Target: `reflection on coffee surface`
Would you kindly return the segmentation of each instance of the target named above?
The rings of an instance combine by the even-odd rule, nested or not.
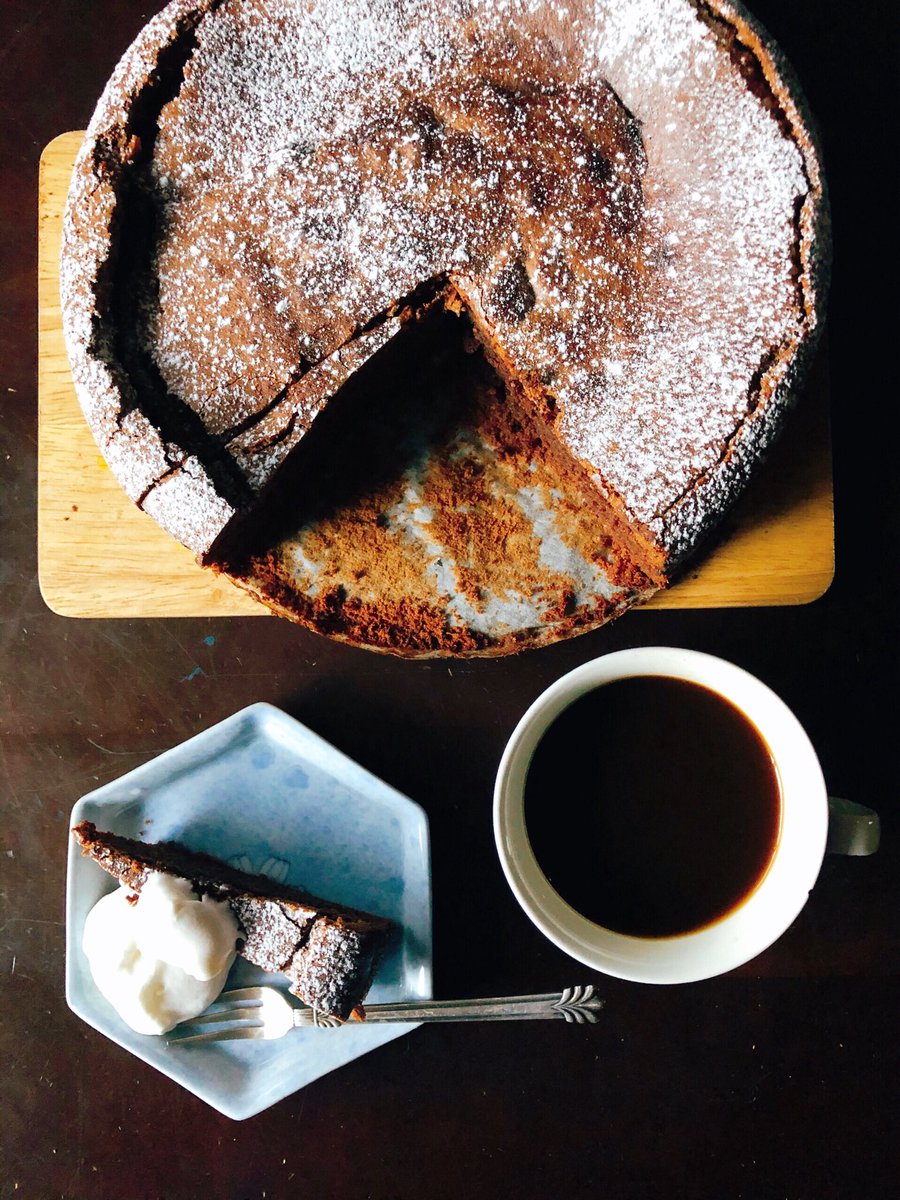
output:
[[[617,932],[649,938],[677,935],[708,926],[734,909],[755,889],[770,865],[780,833],[781,801],[778,773],[767,745],[751,721],[722,696],[698,684],[668,677],[642,676],[615,681],[583,695],[562,712],[537,745],[525,783],[525,818],[529,839],[540,868],[562,898],[591,921]]]

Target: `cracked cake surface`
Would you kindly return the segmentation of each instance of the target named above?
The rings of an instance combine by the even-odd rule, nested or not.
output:
[[[664,585],[740,491],[779,427],[819,328],[828,249],[825,189],[799,94],[777,52],[740,6],[699,0],[457,0],[449,5],[432,0],[176,0],[147,25],[105,89],[77,164],[65,224],[61,278],[66,334],[80,401],[103,454],[131,497],[185,544],[279,612],[348,641],[404,653],[499,653],[589,629]],[[412,378],[402,360],[437,314],[458,314],[467,348],[452,365],[438,346],[415,379],[421,422],[447,408],[447,420],[390,466],[348,481],[345,492],[301,509],[282,477],[316,477],[315,452],[338,470],[359,458],[352,427],[336,422],[348,453],[315,434],[329,408],[370,380],[373,397]],[[383,569],[358,571],[363,545]]]

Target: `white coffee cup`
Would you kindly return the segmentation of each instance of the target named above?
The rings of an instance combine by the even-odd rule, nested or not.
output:
[[[578,961],[615,977],[649,983],[684,983],[716,976],[747,962],[767,948],[790,926],[804,905],[817,878],[826,848],[853,854],[871,853],[878,847],[878,815],[845,801],[832,801],[831,836],[829,832],[829,799],[817,756],[803,728],[782,700],[760,681],[734,664],[700,652],[666,647],[646,647],[612,653],[576,668],[548,688],[525,712],[508,743],[499,767],[494,796],[494,830],[499,856],[509,884],[526,913],[550,940]],[[614,681],[635,676],[666,676],[699,684],[725,697],[749,719],[765,741],[776,765],[781,787],[781,829],[770,865],[762,880],[741,903],[715,922],[693,932],[654,938],[623,935],[590,921],[564,901],[542,873],[529,842],[524,813],[525,784],[529,765],[539,742],[555,719],[580,696]],[[560,764],[561,787],[565,779],[565,764]]]

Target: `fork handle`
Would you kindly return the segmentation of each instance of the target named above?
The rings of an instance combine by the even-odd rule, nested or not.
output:
[[[522,996],[459,1000],[402,1002],[365,1006],[365,1023],[400,1022],[437,1022],[494,1020],[562,1019],[569,1023],[596,1023],[604,1001],[595,996],[593,985],[566,988],[561,992]],[[294,1026],[338,1027],[342,1022],[308,1009],[296,1009],[294,1016]]]

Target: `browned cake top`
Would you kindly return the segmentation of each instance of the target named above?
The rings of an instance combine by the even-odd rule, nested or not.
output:
[[[177,181],[182,146],[187,133],[167,109],[154,163],[177,196],[166,210],[166,235],[159,252],[160,304],[152,339],[156,361],[169,388],[187,402],[215,435],[240,428],[290,382],[329,356],[423,285],[451,279],[478,321],[498,340],[521,344],[525,363],[548,387],[576,359],[579,346],[604,354],[609,330],[628,324],[641,271],[641,147],[634,123],[607,88],[568,89],[524,83],[526,90],[512,91],[513,74],[497,71],[460,84],[452,80],[417,96],[381,96],[348,132],[336,131],[316,145],[289,143],[273,152],[250,147],[241,180],[219,176],[183,189]],[[180,116],[190,99],[173,102]],[[540,272],[540,297],[531,281]]]

